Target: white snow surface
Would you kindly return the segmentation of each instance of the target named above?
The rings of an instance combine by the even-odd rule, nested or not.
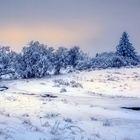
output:
[[[7,86],[8,90],[0,91],[0,140],[140,140],[140,111],[120,108],[123,107],[140,107],[140,68],[122,68],[120,69],[112,69],[89,71],[77,72],[63,75],[47,77],[42,79],[14,80],[1,80],[0,86]]]

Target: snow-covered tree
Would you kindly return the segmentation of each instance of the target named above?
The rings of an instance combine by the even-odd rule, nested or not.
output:
[[[15,62],[16,53],[10,50],[10,47],[0,47],[0,75],[12,74],[16,73],[15,72],[14,66]]]
[[[68,61],[70,62],[68,62],[70,66],[72,66],[74,69],[78,63],[80,52],[80,48],[76,46],[71,48],[70,47],[68,54],[68,58],[69,56]]]
[[[137,59],[137,55],[136,54],[135,49],[131,43],[129,42],[128,35],[126,32],[123,32],[123,33],[118,46],[116,48],[116,54],[120,56],[126,57],[130,59]]]
[[[86,58],[78,62],[77,67],[76,65],[76,70],[81,70],[79,71],[83,70],[86,70],[91,68],[91,62],[90,58]]]
[[[75,47],[70,48],[68,52],[68,65],[72,67],[74,68],[72,69],[76,69],[79,62],[84,61],[85,53],[83,53],[83,52],[79,47],[75,46]]]
[[[19,70],[17,70],[21,77],[23,78],[27,78],[42,77],[46,75],[48,75],[49,71],[52,67],[51,59],[52,57],[53,48],[47,47],[46,45],[42,44],[41,44],[37,41],[31,41],[28,47],[24,47],[21,54],[19,56],[19,60],[18,58],[19,64],[20,65],[16,68]]]
[[[63,47],[60,47],[55,51],[53,56],[55,56],[53,58],[54,72],[55,75],[60,74],[61,67],[62,68],[66,68],[68,64],[68,49]]]
[[[128,65],[135,65],[140,64],[140,58],[135,51],[135,49],[131,43],[129,42],[128,35],[125,31],[120,40],[119,44],[116,48],[116,53],[112,52],[106,53],[108,52],[100,53],[102,54],[97,53],[95,58],[89,58],[89,56],[83,52],[80,48],[76,46],[69,49],[67,48],[61,47],[55,50],[51,47],[49,47],[43,44],[41,44],[37,41],[31,41],[27,46],[23,48],[21,53],[16,53],[12,51],[11,51],[9,47],[0,47],[0,76],[3,75],[7,74],[12,73],[14,77],[21,78],[29,78],[42,77],[47,75],[51,73],[52,74],[60,74],[61,69],[68,69],[65,71],[69,72],[75,70],[84,70],[92,68],[101,68],[116,67],[120,67]]]

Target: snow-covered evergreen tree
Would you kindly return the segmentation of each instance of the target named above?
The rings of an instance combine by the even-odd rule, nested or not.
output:
[[[118,46],[116,48],[116,54],[120,56],[122,56],[126,58],[126,57],[130,59],[137,59],[137,55],[136,54],[135,49],[131,43],[129,42],[128,35],[126,32],[123,32],[123,33]]]

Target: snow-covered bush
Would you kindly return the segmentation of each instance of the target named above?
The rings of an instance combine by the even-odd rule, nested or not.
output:
[[[86,70],[91,68],[91,60],[88,56],[84,55],[83,54],[83,58],[80,60],[79,61],[76,67],[76,70]]]
[[[79,83],[73,80],[71,81],[70,82],[71,87],[77,88],[81,87],[79,88],[83,88],[82,84]]]
[[[126,62],[121,56],[119,56],[112,52],[110,53],[105,53],[107,52],[99,54],[94,58],[93,57],[91,64],[92,62],[92,68],[102,68],[115,67],[119,67],[117,68],[124,66],[126,66],[127,63]]]
[[[68,91],[64,88],[63,87],[60,91],[60,93],[63,93]]]
[[[46,116],[42,116],[45,118],[50,119],[58,117],[60,114],[58,113],[51,112],[46,114],[44,115]]]
[[[55,82],[54,83],[61,85],[68,86],[71,84],[67,81],[62,80],[64,79],[57,79],[53,81]]]
[[[103,121],[103,126],[104,126],[108,127],[112,125],[111,122],[112,121],[106,120]]]
[[[68,49],[63,47],[61,47],[57,49],[53,54],[53,63],[52,61],[54,69],[54,74],[56,75],[60,74],[60,70],[63,68],[67,68],[68,64]]]
[[[110,68],[111,67],[115,67],[119,68],[123,66],[126,66],[127,63],[126,62],[123,58],[123,57],[115,55],[110,58],[111,64]]]
[[[6,75],[7,78],[7,76],[13,78],[14,78],[15,69],[15,65],[16,55],[18,55],[14,52],[10,50],[10,47],[0,47],[0,76],[2,76]]]
[[[80,48],[76,46],[72,48],[70,48],[70,50],[68,52],[68,64],[74,67],[72,68],[75,68],[78,63],[80,52]]]
[[[61,79],[57,79],[53,81],[55,82],[54,83],[64,86],[69,86],[75,88],[80,88],[78,87],[83,88],[82,84],[79,83],[73,80],[69,81]]]
[[[31,41],[28,47],[24,47],[21,54],[19,54],[18,58],[18,62],[17,71],[22,78],[29,78],[42,77],[47,75],[50,73],[48,72],[52,70],[52,60],[51,62],[53,49],[54,48],[50,48],[43,44],[41,44],[37,41],[35,42]]]
[[[68,60],[67,58],[68,62],[68,66],[70,66],[74,68],[72,69],[83,70],[88,68],[88,64],[87,61],[88,63],[88,58],[87,54],[84,53],[79,47],[75,46],[75,47],[69,49],[68,54],[68,58],[67,56]]]
[[[73,123],[73,120],[70,118],[64,118],[64,121],[68,123]]]

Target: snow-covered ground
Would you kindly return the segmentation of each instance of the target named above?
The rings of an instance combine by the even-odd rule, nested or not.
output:
[[[123,68],[121,69],[113,69],[79,72],[64,75],[48,77],[41,79],[19,80],[9,80],[1,81],[0,86],[8,86],[8,90],[0,91],[0,140],[140,140],[140,111],[125,109],[120,107],[140,107],[140,68]]]

